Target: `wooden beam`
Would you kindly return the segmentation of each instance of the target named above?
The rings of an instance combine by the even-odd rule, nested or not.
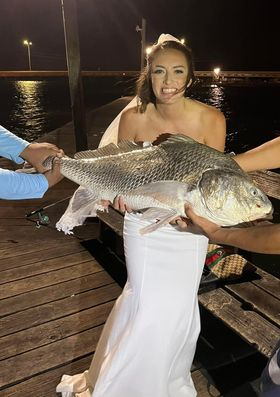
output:
[[[83,90],[81,74],[80,59],[80,53],[79,38],[77,12],[76,0],[61,0],[63,18],[66,53],[68,71],[70,91],[72,115],[74,126],[76,145],[76,151],[85,150],[88,148],[87,140],[83,94]]]

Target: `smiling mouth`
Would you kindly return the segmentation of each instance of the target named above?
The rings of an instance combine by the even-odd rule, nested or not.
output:
[[[177,91],[177,89],[175,88],[162,88],[162,93],[167,95],[171,95],[176,93]]]

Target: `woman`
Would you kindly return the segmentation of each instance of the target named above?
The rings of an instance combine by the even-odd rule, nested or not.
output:
[[[197,395],[190,374],[190,370],[200,329],[200,323],[197,299],[197,292],[205,258],[208,240],[205,236],[177,231],[170,225],[163,227],[148,235],[140,236],[137,230],[146,224],[139,214],[126,214],[124,225],[124,242],[128,275],[128,280],[122,294],[117,301],[105,326],[89,371],[82,377],[67,378],[58,386],[57,391],[75,390],[72,395],[77,396],[84,392],[83,396],[104,397],[193,397]],[[202,143],[223,151],[225,140],[225,118],[217,109],[186,97],[187,91],[194,79],[191,51],[171,35],[161,35],[148,58],[147,66],[140,76],[137,86],[137,93],[140,103],[135,107],[129,107],[121,114],[118,131],[118,138],[139,141],[155,141],[162,133],[178,133],[187,135]]]

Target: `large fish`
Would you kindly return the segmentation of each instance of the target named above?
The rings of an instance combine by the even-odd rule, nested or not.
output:
[[[190,203],[197,214],[205,217],[222,226],[230,226],[267,217],[272,211],[271,203],[265,194],[258,189],[250,178],[237,164],[231,157],[183,135],[171,135],[167,140],[157,145],[150,145],[146,147],[127,141],[121,142],[118,146],[111,144],[96,150],[77,153],[74,160],[64,156],[61,160],[61,173],[68,178],[81,186],[72,197],[68,209],[57,224],[58,229],[70,233],[73,227],[83,223],[86,217],[96,215],[96,209],[102,208],[101,200],[108,200],[112,202],[117,195],[122,195],[127,205],[134,210],[147,209],[143,216],[149,219],[157,218],[157,223],[142,229],[142,233],[149,232],[179,216],[184,216],[184,203]]]

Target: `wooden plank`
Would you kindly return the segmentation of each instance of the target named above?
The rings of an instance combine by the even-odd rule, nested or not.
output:
[[[113,281],[111,277],[104,271],[99,271],[98,269],[97,273],[93,271],[93,273],[78,277],[72,280],[63,282],[53,285],[29,291],[20,295],[0,300],[0,316],[7,316],[15,313],[17,315],[19,311],[23,311],[23,314],[27,309],[48,303],[53,302],[60,299],[94,289],[102,285],[111,284]]]
[[[35,307],[23,311],[12,315],[3,317],[0,321],[0,337],[5,336],[20,331],[57,319],[61,317],[70,315],[97,305],[117,298],[121,294],[121,289],[117,284],[112,283],[86,292],[70,296],[60,300]]]
[[[12,386],[0,391],[1,397],[22,397],[26,396],[31,397],[52,397],[56,396],[55,390],[57,385],[60,381],[63,374],[73,375],[75,374],[84,372],[85,370],[89,368],[92,358],[92,354],[91,354],[83,358],[62,366],[33,377],[22,382]]]
[[[258,267],[256,272],[260,277],[260,279],[256,280],[252,280],[252,283],[256,285],[273,296],[279,299],[280,301],[280,280],[272,275],[259,268]]]
[[[95,349],[101,333],[103,326],[98,326],[80,333],[39,348],[2,361],[0,361],[0,371],[1,375],[0,380],[0,387],[12,385],[17,382],[19,382],[57,367],[61,365],[67,364],[76,359],[81,358],[86,355],[93,353]],[[100,322],[105,320],[106,315],[103,318],[101,312]]]
[[[24,243],[14,243],[14,251],[9,248],[3,249],[0,241],[0,269],[2,269],[1,262],[6,262],[2,260],[5,258],[10,258],[16,256],[20,256],[20,257],[24,254],[28,254],[36,252],[43,252],[53,248],[53,249],[57,248],[57,239],[49,240],[38,246],[33,243],[26,244]],[[59,246],[62,250],[64,246],[68,246],[81,244],[75,239],[71,236],[67,237],[66,237],[65,241],[60,242]]]
[[[247,283],[235,284],[230,284],[225,286],[224,289],[232,293],[236,297],[244,301],[245,305],[244,310],[253,310],[257,312],[280,327],[280,300],[272,296],[255,285],[251,283],[245,282]],[[280,279],[279,282],[279,289],[280,287]]]
[[[100,220],[113,230],[116,234],[122,237],[123,233],[123,223],[124,219],[123,215],[119,212],[110,207],[109,206],[108,212],[104,211],[105,212],[100,211],[96,212]]]
[[[251,172],[250,175],[251,175],[253,179],[260,188],[262,190],[269,196],[273,197],[277,199],[280,199],[280,174],[270,171],[263,170],[265,171],[261,171]]]
[[[279,338],[279,328],[271,324],[257,313],[250,311],[243,311],[241,307],[241,303],[225,291],[220,288],[203,294],[199,295],[199,302],[208,310],[217,317],[221,319],[224,323],[240,335],[244,339],[251,344],[255,345],[260,352],[266,356],[269,357],[275,345]]]
[[[0,285],[8,282],[15,281],[29,277],[41,274],[68,267],[85,262],[87,262],[93,258],[86,250],[81,252],[75,252],[71,254],[65,255],[47,260],[41,261],[36,262],[29,265],[22,266],[19,268],[14,268],[1,272]]]
[[[72,266],[69,268],[61,269],[46,274],[34,276],[27,279],[19,280],[15,282],[7,283],[1,286],[0,293],[0,299],[6,298],[21,294],[34,290],[60,283],[90,274],[102,270],[101,266],[94,260],[90,260],[92,261],[85,262],[78,265]]]
[[[0,360],[4,360],[41,347],[79,333],[91,328],[101,325],[105,322],[111,310],[115,300],[114,296],[108,288],[105,292],[98,289],[93,292],[93,294],[97,295],[101,294],[100,301],[103,297],[106,303],[99,304],[99,305],[82,310],[68,316],[59,318],[50,322],[44,323],[0,338]]]
[[[19,256],[16,251],[16,256],[11,256],[1,259],[0,260],[0,267],[1,271],[22,267],[39,262],[44,262],[51,259],[57,259],[62,258],[65,256],[85,251],[84,247],[77,241],[73,240],[54,246],[50,246],[47,250],[41,243],[37,250],[25,253],[23,251]],[[92,257],[88,252],[88,260],[92,259]]]
[[[21,242],[25,241],[29,243],[32,240],[34,244],[42,245],[43,242],[51,239],[56,238],[57,242],[65,240],[65,236],[64,233],[56,231],[49,227],[42,227],[37,229],[34,223],[34,227],[30,227],[30,223],[28,221],[26,226],[22,226],[18,228],[8,225],[4,227],[0,226],[0,235],[2,235],[2,241],[7,241],[12,240],[16,242]]]
[[[197,370],[193,372],[192,373],[192,377],[195,387],[197,391],[197,397],[220,397],[221,395],[219,391],[217,389],[204,374],[201,370]]]

